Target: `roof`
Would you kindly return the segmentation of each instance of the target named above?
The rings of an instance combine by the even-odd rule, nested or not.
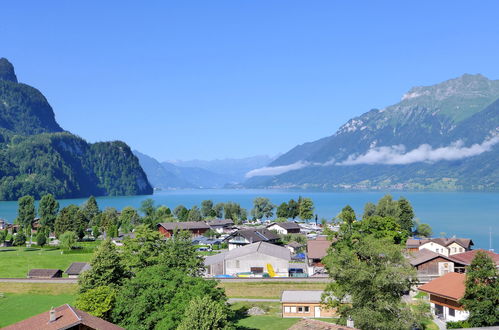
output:
[[[356,328],[340,325],[335,324],[323,321],[312,319],[302,319],[287,330],[313,330],[311,329],[320,330],[357,330]]]
[[[433,242],[446,247],[454,242],[467,249],[474,245],[472,240],[471,239],[463,238],[439,238],[421,239],[417,239],[411,238],[406,240],[406,248],[419,248],[420,246],[425,244],[429,242]]]
[[[291,242],[290,242],[286,245],[293,248],[299,248],[303,246],[303,244],[293,241]]]
[[[91,267],[89,263],[83,262],[74,262],[66,269],[65,273],[66,273],[69,275],[78,275],[84,271],[89,270]]]
[[[41,330],[48,330],[65,329],[79,325],[84,325],[92,329],[105,330],[122,330],[123,328],[104,320],[77,309],[67,304],[55,308],[56,315],[56,320],[50,323],[50,311],[45,312],[3,328],[7,330],[28,330],[32,329]]]
[[[28,273],[28,277],[53,277],[59,273],[60,271],[62,274],[62,270],[58,269],[30,269]]]
[[[272,227],[270,226],[276,225],[284,229],[288,230],[295,229],[299,229],[301,228],[298,224],[294,222],[289,222],[289,221],[287,222],[276,222],[268,225],[267,228]]]
[[[209,221],[206,223],[210,226],[230,226],[234,225],[234,221],[230,219],[217,219]]]
[[[409,256],[409,261],[412,266],[417,266],[424,263],[439,257],[443,258],[452,262],[456,262],[461,263],[460,261],[453,258],[455,256],[450,256],[448,257],[444,255],[434,252],[425,248],[422,249],[414,253]]]
[[[280,239],[278,235],[265,228],[262,228],[258,229],[249,229],[239,230],[231,234],[229,237],[241,236],[245,238],[247,240],[254,243],[255,242],[275,240],[276,240]]]
[[[200,221],[200,222],[193,221],[191,222],[173,222],[159,223],[158,226],[162,226],[164,229],[173,231],[174,230],[185,230],[206,229],[210,229],[210,225],[209,227],[206,223]]]
[[[322,294],[325,292],[321,290],[286,290],[282,292],[281,301],[283,303],[320,303],[322,300]]]
[[[327,254],[327,249],[331,246],[332,242],[328,240],[324,239],[320,238],[322,239],[311,240],[307,241],[307,249],[308,257],[312,259],[320,259],[324,258]]]
[[[445,297],[457,301],[464,296],[466,275],[461,273],[456,273],[452,272],[446,274],[427,283],[419,287],[419,290],[429,293]]]
[[[249,244],[229,251],[206,257],[205,260],[205,264],[206,266],[219,263],[225,260],[233,259],[254,253],[260,253],[278,258],[287,260],[291,260],[291,252],[287,248],[265,242],[256,242],[258,243]]]
[[[495,253],[494,252],[482,249],[478,249],[476,250],[468,251],[466,252],[452,255],[452,258],[456,259],[462,263],[466,265],[470,265],[475,256],[478,251],[482,251],[486,253],[493,260],[496,265],[499,265],[499,254]]]

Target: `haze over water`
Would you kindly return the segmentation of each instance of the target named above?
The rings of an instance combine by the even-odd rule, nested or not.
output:
[[[433,229],[434,237],[439,237],[440,233],[444,233],[449,237],[453,236],[471,238],[475,244],[475,248],[489,249],[489,230],[492,230],[492,247],[499,251],[499,193],[470,193],[458,192],[454,193],[428,192],[395,192],[391,194],[396,199],[403,195],[410,201],[414,208],[416,216],[422,222],[430,224]],[[181,204],[189,208],[195,205],[200,206],[202,200],[211,199],[214,203],[231,201],[239,203],[250,212],[252,206],[252,202],[255,197],[267,197],[276,205],[302,196],[312,198],[315,205],[315,212],[319,218],[330,220],[339,213],[342,208],[348,204],[354,208],[358,217],[362,215],[364,204],[368,202],[376,203],[386,192],[317,192],[270,190],[194,190],[160,191],[151,196],[97,197],[99,208],[114,207],[119,210],[126,206],[132,206],[138,209],[142,201],[151,197],[155,202],[156,206],[165,205],[172,209]],[[0,218],[13,222],[17,215],[17,202],[0,202]],[[66,199],[59,201],[61,208],[70,204],[82,205],[87,199]]]

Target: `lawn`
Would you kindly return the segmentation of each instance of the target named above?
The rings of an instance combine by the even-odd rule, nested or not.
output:
[[[52,307],[56,307],[66,303],[73,304],[76,296],[77,286],[73,284],[47,284],[37,283],[33,284],[29,283],[0,283],[0,292],[3,293],[3,298],[0,297],[0,327],[8,325],[49,310]]]
[[[64,270],[73,262],[88,262],[91,258],[96,243],[91,243],[79,243],[84,248],[80,250],[76,250],[68,252],[60,250],[56,248],[46,248],[42,249],[36,248],[15,247],[3,248],[0,249],[0,278],[25,278],[29,270],[35,268],[52,268]]]
[[[228,297],[239,298],[261,298],[280,299],[283,290],[324,290],[327,284],[327,283],[294,282],[293,282],[278,281],[280,282],[220,282],[220,287],[224,288]]]

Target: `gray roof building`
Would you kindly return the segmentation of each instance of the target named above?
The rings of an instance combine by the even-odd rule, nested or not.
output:
[[[83,272],[90,269],[91,267],[89,263],[83,262],[74,262],[66,269],[65,273],[69,275],[79,275]]]

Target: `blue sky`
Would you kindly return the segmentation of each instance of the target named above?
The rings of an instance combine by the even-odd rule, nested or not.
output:
[[[481,73],[492,79],[499,79],[499,25],[497,21],[499,1],[270,1],[73,1],[19,1],[0,2],[0,57],[7,57],[15,66],[19,80],[39,88],[49,100],[62,127],[91,141],[123,140],[133,147],[160,160],[185,159],[209,159],[282,153],[299,144],[333,134],[345,121],[373,108],[380,108],[397,102],[403,94],[413,86],[432,84],[467,73]]]

